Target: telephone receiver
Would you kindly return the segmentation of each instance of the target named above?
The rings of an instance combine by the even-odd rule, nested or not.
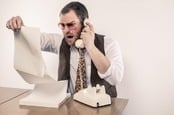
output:
[[[78,48],[85,48],[84,44],[82,39],[77,39],[75,42],[75,46]],[[83,28],[87,26],[87,24],[86,24],[88,20],[87,17],[85,20],[84,18],[83,24]]]

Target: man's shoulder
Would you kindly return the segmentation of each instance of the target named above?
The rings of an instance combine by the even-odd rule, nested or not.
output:
[[[95,33],[95,37],[98,38],[99,41],[103,41],[106,47],[107,46],[110,44],[114,45],[118,45],[118,42],[116,38],[114,39],[113,37],[102,34]]]
[[[112,38],[107,36],[103,34],[101,34],[95,33],[95,37],[99,39],[103,39],[105,41],[113,41],[113,39]]]
[[[98,33],[95,33],[95,36],[98,38],[104,38],[106,36]]]

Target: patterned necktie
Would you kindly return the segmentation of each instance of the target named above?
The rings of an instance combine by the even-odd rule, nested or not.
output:
[[[84,52],[85,54],[85,49],[79,49],[80,59],[79,57],[79,62],[77,70],[77,75],[75,88],[75,92],[77,92],[82,89],[87,87],[86,72],[86,66]]]

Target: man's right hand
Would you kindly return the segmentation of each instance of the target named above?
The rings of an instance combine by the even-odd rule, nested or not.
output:
[[[7,21],[6,26],[8,29],[12,29],[14,31],[19,31],[20,30],[22,26],[24,26],[22,19],[20,16],[16,16],[14,17],[13,17]]]

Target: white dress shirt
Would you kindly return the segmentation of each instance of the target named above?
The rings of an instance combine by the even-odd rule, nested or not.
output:
[[[104,37],[104,45],[105,55],[109,60],[111,63],[111,64],[107,71],[103,74],[102,75],[99,71],[98,73],[100,77],[100,78],[104,79],[110,83],[112,85],[116,85],[121,81],[123,77],[124,67],[121,53],[119,45],[117,41],[110,38]],[[51,45],[52,48],[54,53],[57,53],[59,56],[59,49],[63,38],[64,37],[58,34],[52,34],[42,33],[41,36],[41,49],[45,49],[43,48]],[[70,92],[73,93],[74,91],[77,70],[79,58],[79,54],[77,48],[76,48],[73,46],[71,46],[70,51],[71,51],[70,60],[70,74],[71,78],[70,83]],[[91,85],[90,79],[91,71],[91,59],[87,51],[85,54],[85,55],[87,80],[87,85]]]

